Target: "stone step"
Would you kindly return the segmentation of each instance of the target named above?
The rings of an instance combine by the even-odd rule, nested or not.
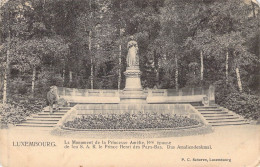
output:
[[[31,117],[27,118],[27,120],[21,123],[16,125],[18,127],[22,127],[26,128],[30,127],[47,128],[54,127],[58,122],[71,108],[72,107],[60,107],[59,110],[56,111],[56,110],[52,113],[51,113],[47,110],[48,111],[39,112],[41,113],[31,115]]]
[[[158,108],[146,107],[136,107],[138,106],[134,107],[127,107],[119,106],[117,107],[110,107],[112,108],[108,107],[103,107],[105,108],[99,107],[87,107],[82,109],[85,110],[131,110],[146,109],[168,109],[168,107],[162,107],[160,108],[156,107]]]
[[[215,126],[225,126],[236,125],[240,125],[249,124],[245,120],[240,118],[240,117],[233,113],[228,111],[222,110],[223,109],[219,107],[221,106],[194,106],[194,108],[198,110],[200,112],[210,125]]]
[[[45,115],[52,116],[62,116],[66,113],[51,113],[53,114],[47,113],[39,113],[38,116],[47,116]]]
[[[65,111],[67,112],[71,109],[66,110],[68,109],[60,109],[57,111],[65,112]]]
[[[52,125],[50,124],[56,125],[58,121],[55,122],[51,121],[44,121],[46,122],[40,121],[26,121],[21,123],[22,124],[39,124]]]
[[[59,107],[59,110],[67,110],[67,111],[71,109],[73,107]]]
[[[51,121],[56,122],[54,121],[59,121],[59,119],[55,118],[29,118],[25,121]]]
[[[36,115],[38,116],[33,116],[33,118],[52,118],[50,119],[54,118],[52,119],[62,118],[62,116],[58,116],[46,115],[40,116]]]
[[[233,119],[239,119],[239,117],[237,116],[231,117],[233,116],[223,117],[219,117],[215,116],[217,117],[211,117],[209,118],[207,117],[204,119],[209,120],[220,120]]]
[[[220,107],[214,106],[194,106],[196,110],[197,109],[218,109]]]
[[[227,126],[238,125],[242,125],[249,124],[249,122],[244,122],[246,121],[242,122],[230,122],[226,123],[228,122],[220,123],[216,123],[210,125],[214,126]]]
[[[36,130],[36,128],[38,132],[38,130],[41,131],[48,131],[49,132],[53,127],[54,126],[49,127],[37,126],[16,126],[15,129],[23,130],[23,131],[27,130],[28,132],[32,130]]]
[[[222,109],[198,109],[198,111],[222,111]]]
[[[237,122],[244,122],[244,120],[240,119],[236,119],[232,120],[231,118],[231,120],[229,119],[227,120],[219,120],[209,121],[207,122],[212,124],[217,123],[224,123]]]
[[[50,124],[52,125],[46,124],[18,124],[15,126],[24,127],[54,127],[55,125]]]
[[[202,115],[206,118],[210,118],[219,117],[232,117],[235,115],[231,114],[212,114],[208,115]]]
[[[208,111],[204,111],[200,112],[202,115],[207,114],[211,115],[212,114],[228,114],[228,112],[226,111],[219,111],[215,112],[211,111],[206,112]]]
[[[67,110],[59,110],[57,111],[52,112],[54,113],[67,113],[69,111]],[[50,111],[44,111],[44,113],[50,113]]]

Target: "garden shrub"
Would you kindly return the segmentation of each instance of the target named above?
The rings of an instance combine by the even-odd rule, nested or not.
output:
[[[0,107],[0,113],[1,117],[0,122],[2,125],[10,124],[14,124],[22,122],[24,119],[25,121],[26,114],[22,108],[18,106],[10,105],[12,104],[7,104],[5,105],[1,104]]]
[[[224,81],[220,81],[215,84],[216,88],[216,103],[242,116],[243,116],[248,119],[252,119],[257,120],[260,116],[260,97],[256,95],[252,95],[238,92],[237,87],[231,84],[226,86]]]
[[[1,104],[0,109],[1,120],[1,124],[16,124],[20,123],[26,119],[26,117],[30,116],[32,114],[37,113],[42,111],[43,106],[47,105],[46,104],[45,100],[40,98],[35,98],[24,96],[12,96],[9,101],[8,104],[5,105]]]
[[[260,97],[255,95],[250,95],[243,93],[230,93],[220,104],[220,105],[227,108],[232,111],[236,112],[236,113],[241,115],[248,119],[253,119],[255,120],[259,118],[260,116]]]
[[[11,79],[8,90],[10,90],[10,93],[13,94],[25,94],[30,93],[31,89],[30,91],[30,86],[27,86],[29,85],[25,82],[27,81],[25,81],[20,78],[13,78],[15,79]]]

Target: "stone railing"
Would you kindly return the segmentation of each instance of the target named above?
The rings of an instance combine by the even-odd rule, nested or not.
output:
[[[184,96],[203,95],[208,95],[210,92],[213,96],[214,94],[214,90],[211,88],[213,87],[207,88],[197,87],[199,88],[183,88],[178,90],[172,89],[147,89],[143,92],[149,96]],[[119,90],[105,89],[80,89],[72,88],[58,87],[58,94],[61,96],[91,96],[112,97],[119,96],[119,94],[123,92],[123,90]]]
[[[144,90],[148,95],[149,96],[184,96],[201,95],[207,95],[209,91],[209,88],[203,88],[200,87],[196,88],[185,88],[177,90],[175,89],[152,89]]]
[[[209,88],[204,88],[200,87],[196,88],[183,88],[178,90],[172,89],[148,89],[144,90],[144,94],[151,99],[153,99],[157,97],[160,98],[166,98],[166,100],[170,98],[177,98],[177,101],[183,100],[190,101],[189,98],[194,99],[199,99],[199,101],[205,97],[207,97],[207,101],[210,103],[214,103],[215,101],[215,90],[214,86],[210,86]],[[123,93],[123,90],[101,89],[80,89],[72,88],[58,87],[58,94],[62,97],[66,99],[71,99],[72,97],[77,98],[82,98],[82,101],[86,100],[86,96],[89,100],[89,101],[93,101],[93,98],[97,100],[98,100],[99,97],[101,101],[106,97],[107,101],[111,100],[114,98],[119,98],[116,100],[114,99],[114,101],[120,101],[119,99],[121,94]]]
[[[155,102],[164,101],[177,101],[181,102],[194,101],[192,102],[200,101],[204,101],[214,105],[215,101],[215,87],[212,85],[208,87],[187,88],[183,88],[178,90],[174,89],[152,89],[144,90],[147,94],[148,99],[152,101],[155,100]]]
[[[92,96],[97,97],[95,96],[102,97],[114,97],[119,96],[120,91],[116,90],[112,90],[108,89],[107,90],[97,89],[80,89],[72,88],[58,87],[58,94],[61,96],[81,96],[90,97]]]

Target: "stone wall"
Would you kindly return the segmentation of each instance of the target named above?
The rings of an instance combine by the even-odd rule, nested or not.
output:
[[[210,104],[214,104],[215,102],[215,90],[214,86],[210,86],[209,88],[200,88],[202,87],[194,88],[185,88],[177,90],[173,89],[149,89],[143,90],[145,96],[146,94],[147,98],[147,102],[150,103],[181,103],[202,102],[205,98],[203,97],[207,97],[206,99],[208,99]],[[58,87],[58,93],[60,97],[65,99],[66,101],[74,103],[119,103],[120,101],[120,94],[122,94],[123,90],[116,90],[108,89],[104,90],[100,89],[78,89],[72,88]]]

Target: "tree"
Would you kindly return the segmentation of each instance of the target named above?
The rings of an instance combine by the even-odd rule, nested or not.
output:
[[[56,37],[50,38],[45,37],[40,39],[22,40],[19,41],[12,46],[11,52],[12,58],[11,60],[14,65],[12,66],[22,71],[32,70],[32,95],[34,95],[35,84],[36,76],[36,69],[41,66],[44,62],[44,59],[52,60],[54,62],[60,62],[61,58],[65,57],[69,52],[69,48],[65,41],[61,38],[57,36]]]
[[[249,52],[249,48],[246,46],[246,42],[252,34],[254,25],[250,20],[248,16],[249,6],[242,1],[236,1],[230,0],[224,2],[220,1],[216,1],[212,3],[208,3],[206,7],[201,7],[202,12],[196,13],[190,18],[192,22],[189,29],[193,32],[192,38],[187,39],[187,43],[191,42],[193,46],[191,48],[198,50],[209,58],[213,58],[217,63],[222,63],[223,60],[225,60],[225,68],[226,70],[225,75],[226,83],[228,82],[228,78],[230,65],[236,66],[235,70],[236,68],[237,81],[240,91],[242,88],[240,73],[240,68],[253,62],[255,58],[253,54]],[[242,61],[241,56],[242,58],[250,61]],[[230,57],[231,52],[235,56]],[[230,61],[235,63],[229,63]],[[217,68],[214,72],[216,73]],[[217,79],[215,76],[215,81]]]
[[[4,49],[8,58],[7,61],[11,63],[11,69],[17,69],[22,72],[32,70],[32,77],[31,84],[32,96],[34,93],[35,87],[36,73],[36,69],[43,65],[44,56],[49,56],[50,59],[54,59],[55,56],[59,54],[64,55],[68,54],[68,45],[60,37],[56,36],[49,38],[52,32],[48,30],[42,20],[36,17],[37,12],[30,1],[25,1],[18,0],[10,2],[4,9],[3,12],[4,17],[7,21],[7,24],[4,24],[2,33],[5,38],[7,33],[8,33],[10,37],[7,43],[3,46],[7,47]],[[35,3],[37,9],[38,3]],[[5,68],[8,69],[9,65]],[[6,87],[5,92],[8,86],[4,86]],[[9,32],[7,29],[9,26]],[[6,92],[4,95],[6,96]],[[9,15],[9,17],[6,16]]]

